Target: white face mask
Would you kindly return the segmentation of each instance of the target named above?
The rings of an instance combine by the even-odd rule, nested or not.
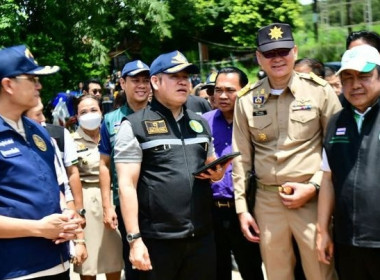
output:
[[[94,130],[98,128],[100,126],[102,118],[101,114],[96,112],[91,112],[93,113],[88,113],[79,117],[78,122],[79,120],[79,125],[83,128],[89,130]]]

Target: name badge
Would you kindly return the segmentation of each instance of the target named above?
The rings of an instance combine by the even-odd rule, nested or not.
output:
[[[253,116],[262,116],[267,115],[267,111],[265,110],[261,111],[255,111],[253,112]]]

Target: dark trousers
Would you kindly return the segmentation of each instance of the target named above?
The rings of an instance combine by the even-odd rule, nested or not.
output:
[[[151,239],[143,238],[143,240],[148,249],[149,254],[153,269],[150,271],[140,271],[140,280],[215,280],[215,250],[214,235],[211,233],[207,235],[199,237],[179,239]]]
[[[54,275],[48,276],[39,277],[35,278],[31,278],[34,280],[70,280],[70,271],[68,268],[68,270],[62,273]]]
[[[380,248],[369,248],[357,247],[339,244],[335,243],[335,255],[336,267],[338,275],[340,280],[380,280]]]
[[[130,249],[129,244],[126,239],[126,235],[127,235],[124,223],[121,212],[120,206],[115,206],[115,211],[117,215],[118,221],[118,228],[121,234],[123,247],[123,258],[125,265],[124,270],[125,274],[125,278],[129,280],[138,280],[138,270],[132,269],[132,265],[130,261],[129,260],[129,255]]]
[[[214,206],[213,211],[214,230],[216,247],[217,261],[217,280],[232,280],[231,250],[233,253],[240,273],[243,280],[263,280],[262,261],[259,246],[257,243],[252,243],[245,239],[240,229],[240,224],[234,207],[220,207]]]

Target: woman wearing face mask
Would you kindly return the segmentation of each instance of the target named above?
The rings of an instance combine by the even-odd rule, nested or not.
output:
[[[79,97],[76,108],[75,107],[79,126],[75,133],[72,134],[77,147],[78,159],[78,164],[83,190],[83,200],[86,220],[85,235],[85,241],[88,253],[88,259],[81,265],[74,265],[74,271],[80,274],[81,280],[95,280],[97,274],[105,273],[107,280],[119,280],[122,267],[123,269],[122,252],[122,246],[121,237],[119,231],[106,228],[103,223],[103,213],[102,208],[101,193],[99,185],[99,165],[100,155],[98,149],[98,143],[100,139],[100,127],[102,115],[98,100],[94,96],[88,95]]]

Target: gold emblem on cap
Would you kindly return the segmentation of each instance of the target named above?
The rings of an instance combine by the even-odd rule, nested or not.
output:
[[[179,52],[177,50],[177,55],[172,58],[171,63],[176,64],[181,64],[188,63],[187,59]]]
[[[34,58],[34,57],[28,48],[26,48],[25,51],[25,56],[28,58],[33,60],[35,64],[39,65],[38,64],[37,62]]]
[[[168,129],[164,120],[159,120],[157,121],[145,121],[145,125],[147,130],[147,133],[151,135],[154,134],[163,134],[168,133]]]
[[[258,136],[258,141],[263,142],[267,141],[268,139],[266,134],[264,133],[259,133]]]
[[[282,38],[283,30],[282,32],[281,27],[277,28],[279,27],[274,26],[274,28],[270,29],[269,37],[270,35],[272,40],[274,39],[277,40],[281,38]]]
[[[137,67],[141,69],[142,68],[144,67],[142,62],[139,60],[137,62]]]
[[[39,136],[35,134],[34,135],[33,133],[32,138],[35,144],[41,151],[45,152],[47,149],[47,147],[45,141]]]

